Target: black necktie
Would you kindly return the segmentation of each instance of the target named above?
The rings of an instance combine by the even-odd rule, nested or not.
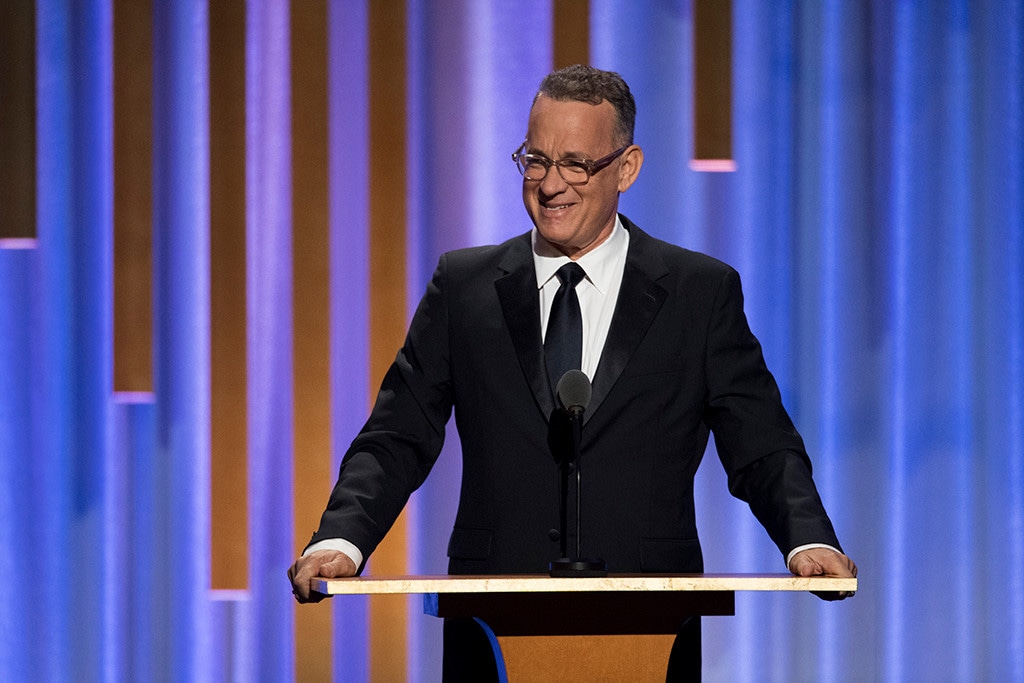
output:
[[[553,299],[546,332],[544,346],[549,379],[553,392],[564,373],[572,369],[581,369],[583,339],[581,310],[575,287],[585,276],[583,269],[575,261],[560,267],[556,274],[561,283]]]

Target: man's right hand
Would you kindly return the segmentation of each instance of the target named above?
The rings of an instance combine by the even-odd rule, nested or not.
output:
[[[293,587],[293,593],[298,603],[318,602],[329,596],[311,590],[311,581],[317,577],[330,578],[337,578],[355,576],[357,568],[351,558],[339,551],[333,550],[320,550],[299,558],[288,570],[288,575]]]

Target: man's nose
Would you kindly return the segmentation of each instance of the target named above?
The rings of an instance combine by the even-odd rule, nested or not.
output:
[[[566,190],[569,186],[562,177],[558,167],[553,164],[548,170],[545,176],[541,181],[539,188],[542,194],[549,196],[557,195]]]

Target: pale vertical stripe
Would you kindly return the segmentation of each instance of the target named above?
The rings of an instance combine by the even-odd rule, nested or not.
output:
[[[1012,539],[1007,556],[1004,585],[1012,585],[1012,577],[1024,575],[1024,118],[1021,114],[1024,110],[1024,2],[1005,6],[1005,22],[999,22],[1000,16],[993,22],[995,28],[1010,27],[1005,30],[1006,60],[995,69],[996,73],[1005,73],[1006,116],[999,119],[1004,125],[1007,154],[1006,165],[1008,172],[1000,175],[1007,189],[1004,195],[1006,206],[1000,221],[1008,228],[1009,237],[1004,254],[1009,266],[1006,277],[1007,307],[1007,328],[1010,332],[1005,341],[1010,371],[1006,379],[1011,392],[1007,402],[1007,442],[1010,447],[1004,457],[1007,463],[1006,486],[1008,539]],[[1009,678],[1024,679],[1024,593],[1010,588],[1008,604],[1011,624],[1007,637],[1005,672]]]
[[[975,532],[979,525],[974,492],[977,488],[972,446],[977,438],[973,403],[951,397],[975,395],[975,329],[983,320],[974,303],[979,299],[980,272],[974,271],[975,251],[978,247],[972,219],[977,214],[972,179],[975,168],[964,160],[975,158],[972,111],[978,99],[971,75],[972,48],[970,32],[970,10],[967,0],[959,0],[948,4],[948,37],[942,51],[946,57],[940,68],[945,72],[949,90],[949,106],[944,107],[943,134],[946,160],[938,170],[937,181],[946,189],[940,200],[948,238],[941,240],[939,281],[943,292],[939,318],[950,349],[956,349],[942,375],[949,390],[947,424],[953,479],[950,494],[957,510],[949,512],[948,526],[953,543],[965,551],[956,555],[950,564],[954,597],[947,609],[953,623],[956,647],[951,649],[952,677],[961,680],[971,679],[974,654],[980,647],[975,640],[979,624],[973,612],[975,600],[970,591],[976,583],[977,556],[982,551]]]
[[[332,444],[330,475],[323,483],[325,491],[317,496],[320,506],[326,501],[326,494],[336,477],[341,456],[366,419],[370,381],[369,296],[369,175],[366,171],[369,157],[369,74],[367,66],[369,43],[367,0],[342,3],[332,1],[328,6],[329,62],[329,188],[331,281],[330,285]],[[330,600],[335,619],[331,646],[336,681],[367,681],[369,664],[368,599],[365,595]]]
[[[38,321],[38,365],[33,366],[33,402],[40,401],[32,432],[39,440],[35,456],[25,465],[33,469],[33,502],[37,508],[23,520],[33,532],[33,552],[41,566],[52,566],[60,558],[75,557],[75,573],[89,589],[51,598],[36,590],[31,610],[40,617],[37,634],[65,642],[67,647],[36,650],[34,680],[100,679],[111,642],[104,636],[115,615],[111,614],[117,571],[104,552],[107,544],[123,542],[116,534],[108,478],[116,466],[106,450],[111,438],[112,350],[112,143],[111,14],[109,4],[97,1],[62,4],[40,1],[38,7],[38,192],[39,258],[32,295],[38,296],[32,322]]]
[[[72,223],[74,194],[72,160],[74,141],[70,124],[72,107],[70,62],[73,24],[63,3],[43,0],[37,3],[38,30],[37,127],[40,133],[37,152],[38,196],[38,262],[32,265],[38,321],[28,339],[35,343],[30,359],[35,398],[30,400],[31,446],[22,457],[22,464],[30,475],[27,515],[20,521],[33,531],[33,541],[42,547],[68,547],[69,539],[65,528],[70,514],[69,493],[63,484],[73,430],[69,427],[73,389],[69,385],[76,363],[73,356],[75,337],[71,331],[73,285],[69,278],[72,249],[67,244]],[[46,591],[32,599],[31,620],[18,630],[30,635],[22,645],[27,649],[54,636],[62,638],[72,633],[69,612],[78,605]],[[28,658],[26,680],[66,680],[72,676],[70,648],[53,651],[53,656]],[[93,560],[79,557],[80,564]]]
[[[33,384],[39,380],[33,363],[36,337],[32,317],[38,308],[39,297],[31,294],[39,289],[38,266],[41,257],[36,249],[7,249],[0,238],[0,331],[0,415],[0,572],[7,576],[16,576],[38,541],[42,525],[32,517],[37,505],[35,493],[37,486],[44,486],[37,476],[32,462],[40,460],[34,446],[33,424],[39,417],[31,399]],[[33,645],[41,625],[49,621],[41,614],[53,607],[14,581],[3,581],[0,588],[0,680],[30,680],[42,677],[42,669],[32,656]]]
[[[291,7],[292,152],[292,195],[293,361],[295,553],[299,553],[306,544],[311,530],[316,528],[332,478],[330,424],[330,325],[327,124],[327,9],[325,0],[293,0]],[[296,612],[296,678],[301,681],[330,681],[332,673],[330,603],[324,603],[300,607]]]
[[[210,574],[210,441],[209,234],[210,228],[208,30],[207,3],[203,0],[180,0],[173,3],[154,3],[154,110],[154,331],[157,449],[156,480],[161,485],[154,503],[161,529],[161,551],[166,559],[156,580],[165,588],[159,596],[165,649],[158,653],[170,662],[160,673],[174,680],[201,680],[212,649],[208,601]]]
[[[891,99],[893,103],[890,139],[891,161],[888,169],[891,199],[890,227],[888,233],[888,265],[891,291],[887,298],[888,325],[892,331],[889,350],[891,380],[886,399],[890,406],[887,445],[890,454],[883,480],[886,484],[886,528],[882,534],[886,542],[882,552],[890,569],[884,589],[882,624],[882,670],[887,680],[906,680],[909,669],[905,657],[909,640],[905,620],[912,615],[906,610],[906,593],[909,586],[906,568],[917,559],[906,557],[908,537],[908,513],[904,503],[910,483],[910,465],[913,453],[908,434],[913,430],[910,367],[914,348],[913,322],[911,318],[913,197],[913,169],[915,107],[917,103],[912,96],[918,41],[914,29],[914,9],[902,4],[893,9],[893,32],[896,37],[893,48]]]
[[[291,135],[289,4],[287,0],[248,1],[246,9],[246,170],[248,387],[250,580],[253,632],[258,647],[253,650],[254,670],[265,680],[286,680],[294,675],[294,645],[288,634],[294,633],[295,603],[282,573],[294,559],[293,483],[292,256]]]

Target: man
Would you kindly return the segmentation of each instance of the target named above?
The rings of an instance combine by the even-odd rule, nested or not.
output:
[[[857,567],[844,555],[811,479],[810,462],[744,317],[739,277],[731,268],[711,258],[654,239],[617,213],[619,195],[637,180],[644,154],[633,142],[635,105],[626,83],[616,74],[576,65],[550,74],[543,82],[530,111],[526,140],[514,156],[523,176],[523,199],[535,229],[500,245],[460,250],[443,255],[414,317],[404,345],[385,378],[371,416],[345,456],[327,508],[310,545],[289,571],[298,602],[311,601],[310,578],[354,576],[390,527],[412,492],[422,483],[441,449],[445,424],[454,410],[464,457],[459,507],[448,550],[450,574],[543,573],[559,555],[557,467],[547,445],[548,421],[557,402],[552,389],[559,376],[550,347],[560,343],[568,320],[575,358],[569,362],[592,378],[593,394],[585,414],[581,462],[586,462],[583,536],[588,556],[604,558],[611,572],[701,572],[703,565],[694,516],[693,479],[712,429],[732,494],[748,502],[796,575],[854,576]],[[685,625],[673,654],[672,671],[699,674],[699,620]],[[445,671],[454,677],[450,647],[466,638],[445,624]],[[562,267],[572,262],[582,268],[574,278]]]

